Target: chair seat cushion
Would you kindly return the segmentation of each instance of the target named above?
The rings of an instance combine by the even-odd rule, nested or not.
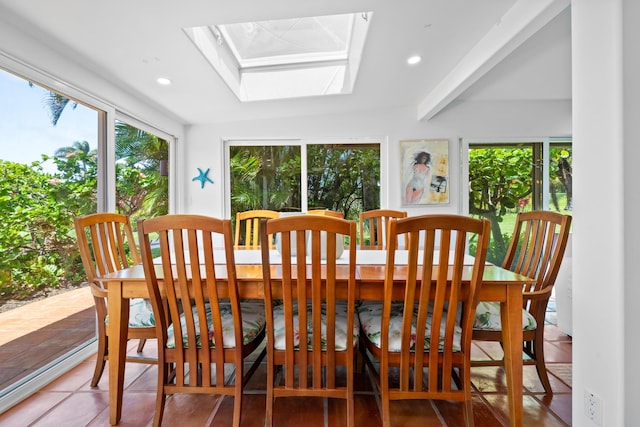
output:
[[[483,302],[478,302],[478,304],[474,321],[474,329],[479,330],[494,330],[498,331],[501,330],[501,326],[500,303],[496,302]],[[523,330],[534,330],[537,326],[536,318],[523,308],[522,313]]]
[[[347,349],[347,338],[349,334],[347,332],[347,308],[346,303],[336,303],[335,345],[336,350],[342,351]],[[279,305],[274,307],[273,311],[274,323],[274,347],[278,350],[285,350],[285,342],[284,305]],[[298,305],[294,303],[294,319],[293,319],[295,330],[294,335],[295,345],[295,349],[299,349]],[[307,338],[308,348],[312,350],[312,339],[311,306],[309,303],[306,308],[308,313]],[[322,349],[326,351],[326,312],[323,304],[321,320],[322,324],[321,333]],[[354,316],[354,324],[351,336],[352,340],[351,344],[355,346],[358,341],[360,327],[357,316]]]
[[[264,306],[262,302],[251,302],[241,302],[243,343],[247,344],[251,342],[258,336],[265,326]],[[223,331],[224,348],[232,348],[236,347],[234,332],[233,318],[230,303],[222,303],[220,307]],[[209,332],[209,348],[215,348],[215,338],[213,334],[213,323],[210,305],[206,304],[206,315]],[[175,348],[174,326],[170,325],[167,331],[167,348]],[[196,330],[199,331],[199,320],[194,306],[193,310]],[[184,315],[181,315],[181,320],[182,330],[186,332],[186,321]],[[188,346],[188,337],[185,332],[183,336],[183,344],[186,349]],[[200,334],[198,332],[196,339],[198,349],[202,346]]]
[[[152,307],[149,299],[139,298],[132,298],[130,301],[130,305],[128,327],[130,328],[155,327],[155,320]],[[108,315],[105,318],[105,324],[108,324]]]
[[[383,305],[378,302],[363,302],[358,308],[358,316],[364,332],[369,341],[379,348],[381,347],[381,324]],[[399,352],[401,348],[402,322],[402,316],[404,304],[401,302],[391,304],[389,339],[389,352]],[[430,339],[432,317],[430,313],[427,318],[427,322],[424,340],[424,350],[430,350]],[[454,329],[453,351],[460,351],[461,328],[457,325]],[[416,323],[418,309],[416,305],[414,308],[414,318],[412,326],[411,349],[415,349],[416,339]],[[444,322],[441,322],[440,332],[441,332],[438,348],[440,351],[444,349],[444,339],[443,334],[445,330]]]

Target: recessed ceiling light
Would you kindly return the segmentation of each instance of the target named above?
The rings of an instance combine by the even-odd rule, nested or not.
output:
[[[169,85],[171,84],[171,80],[167,78],[161,77],[157,79],[157,83],[161,85]]]
[[[410,65],[414,65],[419,63],[421,60],[421,56],[417,55],[413,55],[415,56],[412,56],[407,59],[407,63]]]

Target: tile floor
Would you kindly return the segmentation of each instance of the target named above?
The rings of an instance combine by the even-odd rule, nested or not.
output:
[[[63,376],[27,399],[0,415],[0,426],[108,426],[108,380],[106,372],[97,388],[89,387],[95,359],[91,357]],[[546,325],[546,355],[554,394],[550,397],[544,393],[533,366],[524,366],[524,426],[571,426],[571,338],[562,333],[554,324],[550,323]],[[229,425],[232,415],[233,400],[228,397],[190,395],[169,397],[166,404],[164,425],[196,426]],[[498,367],[472,368],[473,399],[475,424],[482,427],[508,426],[506,389],[503,369]],[[151,426],[155,404],[156,366],[131,363],[126,368],[124,400],[121,427]],[[344,426],[344,402],[311,398],[281,398],[276,401],[274,420],[275,426]],[[392,402],[392,424],[399,426],[459,426],[462,422],[461,405],[454,402]],[[242,426],[262,426],[264,422],[265,395],[264,390],[265,372],[263,364],[249,382],[243,402]],[[381,424],[377,402],[368,376],[365,371],[356,377],[356,425],[377,426]],[[501,353],[499,345],[494,343],[476,343],[473,358],[499,357]],[[155,341],[149,341],[143,353],[152,356],[155,352]],[[136,342],[130,342],[129,351],[135,353]]]

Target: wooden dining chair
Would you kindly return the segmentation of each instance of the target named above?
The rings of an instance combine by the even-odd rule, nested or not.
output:
[[[314,210],[309,210],[308,209],[307,214],[316,215],[320,215],[329,216],[337,218],[344,218],[344,213],[325,209],[312,209]]]
[[[437,399],[462,401],[465,425],[473,426],[473,416],[470,377],[471,334],[475,310],[483,275],[490,230],[490,221],[455,215],[423,215],[401,219],[390,219],[389,224],[389,243],[385,267],[384,300],[380,302],[364,302],[357,308],[361,327],[361,347],[367,367],[375,377],[381,401],[383,427],[391,426],[390,400]],[[406,267],[397,267],[395,258],[398,234],[409,233],[408,261]],[[473,267],[463,266],[468,241],[471,236],[477,239],[477,250]],[[472,267],[469,283],[462,283],[463,272]],[[423,249],[419,244],[423,238]]]
[[[280,212],[269,210],[250,210],[236,213],[235,224],[235,248],[256,249],[260,249],[260,219],[265,218],[277,218],[280,216]],[[274,249],[273,239],[268,240],[272,243],[271,248]]]
[[[231,221],[196,215],[167,215],[138,222],[138,231],[146,280],[156,321],[158,340],[158,384],[154,425],[159,426],[162,422],[166,395],[181,393],[230,395],[234,397],[233,426],[239,426],[242,413],[242,401],[243,387],[264,356],[264,351],[255,358],[250,369],[245,373],[244,360],[259,347],[263,340],[265,320],[263,301],[240,301],[234,258]],[[160,255],[160,266],[154,265],[150,235],[159,235]],[[231,364],[236,369],[232,384],[226,383],[225,364]],[[218,259],[213,244],[219,245],[220,240],[224,246],[224,261]],[[216,270],[216,260],[226,266]]]
[[[129,217],[125,215],[110,213],[96,213],[85,216],[73,218],[81,258],[94,300],[97,319],[97,340],[98,346],[95,369],[91,382],[91,387],[96,387],[104,370],[105,364],[108,359],[107,294],[106,284],[98,279],[102,276],[142,262],[134,239]],[[138,354],[142,352],[147,339],[156,339],[156,334],[153,314],[149,299],[135,298],[130,300],[128,339],[140,339],[137,350]],[[127,357],[128,362],[156,363],[156,359],[140,357]]]
[[[267,389],[265,426],[274,425],[273,418],[274,400],[279,397],[300,396],[312,396],[345,399],[347,406],[347,426],[354,426],[354,372],[359,326],[355,319],[356,267],[355,251],[350,251],[347,265],[337,265],[337,241],[347,236],[355,240],[356,222],[328,216],[303,215],[262,221],[261,230],[263,243],[265,236],[273,234],[282,241],[281,265],[272,262],[268,245],[261,246],[264,280],[264,294],[267,323]],[[338,366],[346,366],[346,377],[343,381],[339,376]],[[282,369],[282,375],[276,375],[276,369]],[[292,245],[296,253],[292,259]],[[277,275],[275,269],[281,269]]]
[[[359,217],[360,249],[386,249],[387,245],[387,241],[388,223],[391,218],[406,218],[408,212],[388,209],[378,209],[361,212]],[[369,239],[364,239],[368,230]],[[402,242],[405,242],[406,236],[402,236]],[[398,247],[403,248],[406,243],[404,243]]]
[[[532,211],[517,215],[514,231],[502,267],[534,279],[532,283],[524,286],[523,291],[524,306],[523,311],[523,350],[527,356],[522,363],[536,366],[538,375],[546,393],[553,393],[546,369],[544,358],[544,328],[547,305],[564,255],[569,235],[572,216],[548,211]],[[481,302],[477,307],[473,333],[473,340],[502,342],[500,307],[498,302]],[[473,360],[473,366],[503,366],[503,360]]]

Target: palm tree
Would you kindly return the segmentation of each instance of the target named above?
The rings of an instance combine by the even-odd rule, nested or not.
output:
[[[123,122],[117,121],[116,126],[116,159],[117,163],[116,178],[118,183],[116,190],[119,210],[126,214],[138,216],[154,216],[168,213],[168,177],[160,174],[160,164],[168,160],[168,141]]]
[[[49,110],[49,115],[53,126],[56,126],[59,119],[62,113],[65,109],[67,105],[71,102],[72,109],[76,108],[78,104],[77,102],[73,102],[68,98],[64,97],[64,96],[52,91],[49,91],[45,98],[45,104]],[[29,86],[33,87],[35,83],[28,82]]]
[[[128,206],[126,214],[137,213],[142,215],[153,214],[158,215],[168,212],[168,177],[160,175],[160,163],[168,161],[168,143],[163,139],[122,122],[116,122],[116,161],[119,161],[116,173],[116,178],[119,184],[117,188],[117,198],[122,208],[122,203]],[[75,141],[72,146],[61,148],[55,151],[54,156],[60,159],[74,157],[73,167],[82,169],[73,171],[72,176],[77,178],[88,171],[97,161],[97,150],[91,150],[88,141]],[[44,100],[49,112],[52,125],[56,125],[62,113],[69,104],[74,110],[78,104],[55,92],[49,91]],[[145,176],[145,181],[142,185],[138,178]],[[140,172],[131,174],[132,169]],[[122,177],[125,172],[128,176]]]
[[[68,158],[74,156],[76,160],[80,162],[84,170],[86,171],[88,166],[87,162],[91,160],[91,156],[97,152],[97,150],[91,150],[89,142],[85,141],[76,141],[70,146],[66,147],[62,147],[58,149],[54,152],[54,157],[59,158]]]

